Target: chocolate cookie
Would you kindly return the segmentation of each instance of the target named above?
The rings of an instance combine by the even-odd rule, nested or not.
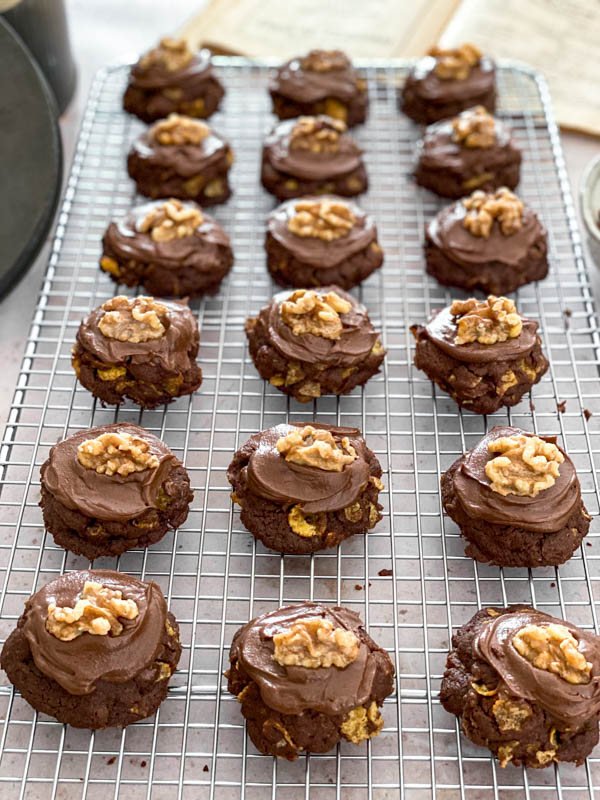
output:
[[[10,681],[34,709],[78,728],[98,729],[115,726],[122,727],[153,715],[167,695],[168,682],[178,663],[181,652],[178,624],[167,608],[163,593],[157,584],[142,582],[128,575],[108,570],[85,570],[60,576],[30,597],[16,627],[5,642],[0,658],[0,663]]]
[[[462,535],[468,542],[465,553],[477,561],[510,567],[558,566],[568,560],[587,534],[591,520],[582,501],[579,481],[572,461],[552,436],[539,437],[514,427],[493,427],[474,449],[461,457],[441,477],[442,500],[445,511],[459,527]]]
[[[282,286],[308,287],[334,284],[344,289],[349,289],[359,284],[383,264],[383,252],[377,240],[377,229],[373,218],[360,209],[355,203],[331,196],[321,198],[311,197],[285,202],[271,213],[268,219],[265,246],[267,253],[267,267],[275,282]]]
[[[217,109],[225,91],[213,73],[209,49],[204,49],[195,53],[190,50],[186,40],[167,37],[160,40],[159,44],[141,57],[131,70],[123,100],[123,108],[148,123],[167,117],[171,113],[179,113],[194,117],[208,118]]]
[[[191,199],[203,206],[224,203],[231,195],[228,179],[228,173],[233,162],[233,156],[229,143],[214,131],[204,122],[174,113],[156,123],[133,143],[127,159],[128,174],[135,181],[138,193],[151,198],[170,198]]]
[[[326,394],[347,394],[377,373],[386,353],[364,307],[351,296],[336,286],[328,286],[315,289],[280,292],[260,311],[258,316],[248,318],[245,327],[251,357],[260,375],[279,390],[302,402],[307,402]]]
[[[353,137],[346,132],[347,128],[345,122],[323,115],[283,121],[277,125],[266,138],[263,148],[261,178],[263,186],[280,200],[314,194],[334,194],[350,197],[367,191],[368,183],[365,167],[361,157],[362,151]]]
[[[91,313],[80,325],[72,355],[72,365],[81,384],[104,403],[117,404],[129,398],[144,408],[151,408],[170,402],[176,398],[194,392],[202,383],[202,373],[195,360],[200,345],[197,323],[187,304],[164,301],[159,302],[150,297],[139,296],[135,298],[117,296],[107,301]]]
[[[192,202],[183,203],[172,198],[166,201],[158,200],[132,208],[123,218],[110,223],[102,238],[103,253],[100,262],[101,268],[116,282],[131,286],[142,286],[155,296],[172,296],[181,297],[210,295],[218,292],[221,282],[233,265],[233,255],[229,238],[219,223]]]
[[[573,762],[579,766],[599,741],[598,724],[600,713],[600,637],[567,622],[526,606],[513,605],[506,608],[484,608],[454,634],[440,691],[440,702],[447,711],[459,717],[463,734],[476,744],[488,748],[499,760],[502,767],[508,764],[539,768],[562,762]]]
[[[241,449],[236,452],[226,475],[233,488],[232,498],[241,508],[240,518],[245,527],[266,546],[279,552],[293,554],[306,554],[337,545],[346,538],[373,528],[381,518],[378,496],[383,487],[381,480],[382,470],[377,458],[367,446],[358,429],[338,427],[321,424],[285,423],[252,436]]]
[[[326,753],[343,739],[359,744],[378,735],[384,725],[380,710],[384,699],[393,692],[395,671],[388,654],[369,637],[359,616],[348,609],[305,602],[299,605],[281,608],[253,619],[236,632],[231,645],[229,670],[227,674],[229,691],[237,696],[250,738],[260,752],[294,761],[301,752]]]
[[[471,44],[464,44],[457,48],[448,50],[435,47],[429,51],[429,55],[417,61],[407,78],[401,93],[400,104],[402,111],[417,122],[427,124],[454,116],[462,111],[475,105],[481,105],[491,112],[495,110],[496,99],[495,78],[495,64],[489,57],[483,56],[478,48]]]
[[[519,182],[520,175],[521,153],[512,136],[510,129],[503,123],[489,114],[481,105],[464,111],[457,117],[432,124],[426,129],[424,137],[418,146],[418,162],[414,175],[417,183],[444,197],[457,198],[468,194],[474,190],[492,191],[501,187],[515,188]]]
[[[537,321],[518,315],[514,302],[504,297],[490,296],[483,302],[472,298],[466,301],[454,301],[451,306],[434,312],[426,325],[415,324],[410,327],[416,341],[414,364],[462,407],[479,414],[491,414],[503,406],[509,407],[517,404],[547,370],[549,363],[542,351]]]
[[[130,549],[146,547],[160,540],[169,529],[175,529],[185,522],[193,496],[188,475],[184,467],[163,442],[144,428],[127,422],[78,431],[52,447],[48,459],[41,467],[41,502],[45,526],[58,544],[91,560],[103,556],[116,556]]]
[[[305,56],[292,59],[281,66],[270,83],[269,90],[272,100],[274,113],[281,119],[288,119],[306,115],[324,114],[343,121],[350,127],[364,122],[367,116],[368,98],[366,81],[359,78],[347,56],[340,50],[312,50]]]
[[[470,196],[443,209],[425,228],[425,248],[426,270],[442,284],[470,290],[476,289],[497,295],[507,294],[528,283],[545,278],[548,271],[546,230],[533,211],[507,189],[501,189],[490,195],[477,190]]]

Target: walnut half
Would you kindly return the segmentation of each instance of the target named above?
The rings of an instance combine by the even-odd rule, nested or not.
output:
[[[559,466],[564,460],[564,456],[555,444],[547,442],[536,436],[515,435],[508,437],[501,437],[491,442],[488,446],[489,453],[500,453],[486,463],[485,472],[490,481],[490,489],[504,496],[511,494],[522,496],[536,497],[540,492],[553,486],[559,475]]]
[[[150,447],[147,441],[124,432],[106,432],[93,439],[86,440],[78,446],[78,462],[87,469],[91,469],[100,474],[126,476],[131,473],[157,468],[160,462],[157,456],[150,452]]]
[[[158,65],[163,66],[167,71],[172,72],[182,69],[190,63],[193,58],[193,53],[190,49],[186,40],[169,37],[165,37],[160,40],[158,45],[143,55],[139,62],[139,67],[144,71],[148,70],[151,66]]]
[[[123,342],[127,342],[135,344],[162,338],[166,331],[166,322],[167,308],[151,297],[141,296],[130,298],[120,295],[105,302],[102,306],[104,313],[99,321],[98,326],[104,336]]]
[[[295,204],[295,214],[289,218],[287,224],[288,230],[295,235],[305,238],[309,237],[322,239],[327,242],[333,241],[347,235],[356,222],[356,217],[349,206],[338,200],[324,199],[320,200],[301,200]]]
[[[478,148],[483,149],[492,147],[495,141],[495,118],[481,105],[462,112],[452,121],[453,135],[453,140],[468,148]]]
[[[303,70],[318,72],[325,72],[345,69],[351,64],[343,51],[337,50],[325,50],[315,49],[310,51],[307,55],[300,60],[300,64]]]
[[[457,334],[454,341],[458,345],[474,342],[490,345],[520,336],[522,329],[522,320],[516,309],[514,302],[504,297],[489,296],[485,301],[479,301],[474,298],[463,301],[454,301],[449,309],[457,324]]]
[[[512,638],[512,643],[516,650],[536,668],[548,671],[558,675],[570,684],[589,684],[592,665],[578,649],[578,641],[565,626],[555,623],[544,625],[527,624]]]
[[[342,120],[338,120],[322,115],[320,116],[307,116],[299,117],[297,122],[291,130],[289,145],[291,150],[307,150],[313,153],[334,153],[338,152],[340,134],[346,131],[346,125]]]
[[[502,235],[509,236],[519,231],[522,226],[522,216],[524,209],[524,204],[515,194],[505,187],[501,187],[493,193],[486,193],[481,190],[477,190],[468,197],[463,199],[462,202],[467,211],[462,224],[473,236],[487,238],[489,237],[494,221],[497,219]]]
[[[74,607],[57,607],[54,603],[49,604],[46,628],[51,634],[62,641],[70,641],[85,633],[117,636],[123,631],[123,626],[119,621],[119,617],[130,620],[135,619],[139,613],[137,605],[133,600],[123,600],[121,590],[112,590],[97,582],[86,581],[82,592]]]
[[[172,113],[165,119],[161,120],[150,128],[149,135],[162,145],[175,145],[200,144],[210,133],[210,127],[204,122],[185,116],[176,113]]]
[[[353,632],[342,628],[334,628],[332,622],[320,617],[297,620],[289,629],[272,636],[275,648],[273,658],[283,666],[300,666],[313,669],[332,667],[344,668],[357,659],[359,652],[359,639]]]
[[[294,291],[286,300],[281,303],[281,315],[284,323],[290,327],[294,336],[309,334],[330,339],[339,339],[342,333],[343,327],[340,314],[348,313],[352,307],[351,303],[343,299],[333,292],[322,295],[315,291],[302,289]]]
[[[443,80],[463,80],[467,78],[472,68],[479,63],[482,54],[478,47],[470,43],[465,43],[456,48],[444,49],[437,46],[430,49],[428,54],[436,59],[436,65],[434,69],[437,76]]]
[[[287,460],[297,464],[316,467],[323,470],[340,472],[357,458],[356,452],[346,436],[342,440],[340,449],[330,431],[315,428],[309,425],[294,430],[277,441],[277,449]]]
[[[153,240],[159,242],[168,242],[191,235],[203,223],[204,219],[200,209],[195,206],[183,204],[180,200],[172,198],[154,207],[137,226],[139,231],[143,233],[149,233]]]

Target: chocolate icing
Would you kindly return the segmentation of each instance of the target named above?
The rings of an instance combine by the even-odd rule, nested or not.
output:
[[[425,328],[425,334],[438,348],[451,357],[465,363],[485,363],[511,360],[520,357],[525,357],[533,348],[540,339],[537,335],[538,323],[534,320],[522,317],[523,326],[520,336],[490,345],[473,342],[457,345],[454,340],[457,334],[457,324],[456,319],[451,313],[449,306],[443,309],[434,311]]]
[[[209,167],[225,158],[230,149],[228,142],[212,130],[199,144],[166,145],[158,143],[148,132],[143,133],[133,142],[131,151],[135,153],[141,160],[155,167],[174,171],[179,177],[188,178],[200,174]]]
[[[459,142],[453,140],[453,119],[445,120],[433,123],[426,128],[425,134],[417,148],[420,165],[426,170],[446,170],[460,174],[470,175],[479,170],[483,164],[485,172],[495,169],[496,165],[504,165],[506,161],[506,151],[511,150],[518,154],[518,149],[513,139],[510,128],[497,118],[495,118],[495,143],[489,148],[467,147]]]
[[[321,196],[317,197],[303,197],[302,201],[319,201],[325,199],[343,203],[349,207],[356,218],[356,222],[348,233],[341,237],[332,241],[325,241],[317,237],[301,237],[291,232],[287,226],[288,220],[295,215],[295,207],[299,200],[295,199],[284,202],[271,213],[267,220],[267,231],[300,261],[313,265],[318,265],[319,269],[333,268],[356,253],[365,249],[369,244],[377,239],[377,230],[373,217],[367,214],[351,201],[333,196]]]
[[[303,103],[316,102],[331,97],[347,102],[353,99],[357,91],[357,75],[354,69],[350,64],[345,68],[318,72],[302,69],[300,58],[294,58],[281,66],[269,85],[269,90],[291,100]]]
[[[494,220],[488,238],[473,236],[463,223],[467,210],[460,200],[444,208],[438,214],[427,226],[427,234],[438,248],[456,263],[475,264],[493,261],[513,266],[518,266],[532,246],[542,238],[546,238],[546,231],[531,208],[525,205],[522,215],[522,224],[520,230],[509,236],[502,234],[498,220]]]
[[[122,259],[146,263],[157,263],[162,267],[175,269],[190,268],[209,275],[219,263],[219,248],[231,246],[229,238],[219,223],[212,217],[202,211],[204,221],[191,235],[174,239],[168,242],[160,242],[153,240],[150,233],[142,233],[139,229],[141,222],[154,207],[162,205],[165,200],[157,200],[132,207],[123,218],[110,223],[104,235],[103,243]],[[187,200],[185,205],[196,205]]]
[[[98,679],[120,684],[129,681],[150,665],[159,651],[165,627],[167,609],[165,599],[158,585],[152,582],[145,583],[125,574],[110,570],[84,570],[63,575],[46,585],[27,601],[24,616],[23,632],[30,646],[34,663],[43,674],[54,680],[72,695],[84,695],[92,693]],[[85,633],[70,641],[62,641],[49,632],[45,626],[49,604],[53,603],[60,607],[74,607],[86,581],[98,582],[113,590],[121,590],[123,598],[135,601],[139,613],[134,620],[119,618],[124,628],[118,636]]]
[[[362,149],[358,145],[353,137],[348,132],[340,133],[338,140],[338,148],[336,152],[315,153],[308,149],[290,148],[291,131],[299,120],[291,119],[282,122],[275,126],[265,139],[263,153],[274,168],[280,172],[290,174],[301,179],[312,180],[323,180],[348,173],[360,166]]]
[[[205,48],[196,53],[191,61],[184,68],[177,70],[168,70],[162,63],[153,63],[146,70],[141,67],[141,58],[132,68],[129,78],[129,85],[144,90],[158,90],[170,87],[179,87],[188,92],[196,92],[206,81],[212,77],[213,72],[210,57],[210,51]]]
[[[101,306],[95,309],[81,324],[77,334],[77,340],[81,347],[91,353],[100,360],[111,365],[126,363],[137,364],[158,363],[170,371],[182,371],[190,367],[189,351],[197,333],[197,323],[187,304],[160,300],[160,304],[168,309],[165,320],[166,333],[160,338],[138,343],[124,342],[105,336],[98,326],[105,313]]]
[[[490,664],[499,674],[512,694],[538,704],[563,725],[576,727],[596,716],[600,711],[600,638],[569,623],[533,609],[526,608],[498,616],[488,623],[474,641],[473,648],[475,655]],[[592,665],[590,682],[586,684],[571,684],[554,673],[534,667],[512,644],[512,640],[519,630],[529,624],[546,625],[551,623],[560,624],[568,629],[578,642],[578,648]]]
[[[478,64],[473,66],[465,79],[442,79],[435,73],[436,59],[431,56],[425,56],[417,61],[407,80],[419,97],[426,101],[437,103],[457,102],[475,96],[486,93],[493,87],[495,79],[495,63],[489,58],[483,55]]]
[[[306,514],[340,510],[355,502],[368,483],[370,472],[366,456],[366,444],[358,429],[332,426],[312,422],[308,423],[284,423],[254,435],[250,440],[255,446],[247,465],[242,470],[242,479],[253,493],[265,499],[285,505],[299,504]],[[287,435],[296,427],[302,427],[309,424],[316,428],[330,431],[338,444],[347,436],[358,455],[351,464],[347,464],[341,472],[327,471],[317,467],[297,464],[287,460],[278,451],[276,445],[279,439]]]
[[[334,626],[354,631],[357,635],[363,625],[357,613],[340,607],[330,607],[307,601],[300,605],[284,607],[251,620],[235,635],[231,650],[231,661],[236,660],[258,686],[262,699],[267,706],[283,714],[297,715],[309,710],[332,715],[345,714],[367,701],[372,694],[376,670],[376,661],[366,644],[361,641],[358,658],[343,669],[335,667],[313,669],[299,666],[282,666],[273,659],[274,647],[272,639],[274,635],[287,629],[298,619],[320,617],[331,621]]]
[[[564,456],[564,462],[559,465],[559,475],[553,486],[540,492],[536,497],[522,496],[511,494],[504,496],[490,489],[490,482],[484,471],[487,462],[498,454],[489,454],[488,444],[498,438],[519,435],[533,436],[534,434],[512,427],[496,426],[481,440],[475,448],[466,454],[454,476],[454,487],[457,498],[466,514],[475,519],[484,520],[493,524],[518,527],[524,530],[546,533],[561,530],[580,501],[580,486],[573,463],[566,453],[559,447]],[[556,436],[539,436],[543,440],[556,444]]]
[[[126,423],[118,423],[79,431],[53,446],[50,451],[48,464],[42,479],[44,487],[64,506],[96,519],[108,521],[129,521],[138,517],[149,509],[155,508],[159,490],[168,481],[172,469],[180,463],[166,445],[150,432],[137,425]],[[117,474],[110,477],[82,466],[77,459],[77,448],[83,441],[97,437],[104,433],[113,431],[126,433],[146,440],[150,446],[150,451],[159,458],[159,467],[132,473],[124,477]]]
[[[350,311],[340,315],[343,327],[340,339],[330,339],[311,334],[293,335],[292,330],[283,320],[280,309],[281,303],[289,298],[293,292],[289,290],[283,291],[275,295],[268,305],[259,312],[259,317],[263,318],[268,328],[271,345],[276,348],[287,360],[321,364],[327,367],[335,366],[350,367],[360,363],[367,357],[379,336],[371,324],[366,308],[350,295],[334,285],[322,287],[314,287],[321,296],[333,291],[341,298],[351,303],[352,307]]]

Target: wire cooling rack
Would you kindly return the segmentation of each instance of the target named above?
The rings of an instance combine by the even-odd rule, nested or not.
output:
[[[126,728],[90,734],[37,714],[0,676],[0,795],[4,800],[62,798],[249,800],[436,798],[591,798],[600,788],[598,751],[580,769],[566,764],[542,770],[499,768],[486,752],[459,736],[456,721],[439,706],[438,692],[451,633],[483,605],[525,602],[598,631],[600,541],[593,531],[571,560],[559,569],[501,569],[478,565],[466,556],[455,525],[441,514],[439,474],[495,424],[509,422],[532,431],[558,435],[577,465],[587,509],[598,514],[598,417],[600,404],[598,324],[546,84],[530,70],[509,63],[499,70],[500,115],[511,123],[524,155],[520,193],[539,213],[549,231],[551,271],[546,281],[518,291],[518,305],[524,314],[538,318],[551,367],[529,400],[487,418],[462,412],[412,366],[413,346],[408,327],[460,294],[440,287],[424,273],[421,231],[442,203],[409,179],[419,128],[396,110],[396,91],[406,75],[406,65],[364,64],[371,100],[370,121],[355,132],[364,147],[371,189],[360,203],[376,216],[386,264],[357,290],[389,350],[382,373],[347,398],[324,397],[308,406],[291,401],[259,378],[248,356],[242,327],[247,313],[256,313],[274,291],[264,264],[264,221],[275,202],[258,184],[261,139],[272,122],[266,90],[268,66],[224,59],[217,61],[227,92],[223,108],[211,121],[230,138],[237,157],[231,177],[235,195],[214,213],[232,236],[236,265],[217,296],[192,304],[201,328],[200,360],[205,378],[199,392],[164,409],[141,413],[132,406],[103,409],[75,380],[69,355],[80,318],[117,291],[98,267],[100,237],[109,220],[127,210],[136,197],[125,168],[125,154],[142,125],[119,109],[127,68],[102,70],[93,85],[1,450],[2,485],[0,531],[0,640],[7,638],[29,594],[61,572],[87,566],[87,562],[55,546],[43,528],[39,500],[39,469],[53,443],[75,430],[118,420],[137,421],[163,438],[187,466],[196,496],[186,525],[149,549],[95,562],[159,582],[180,624],[184,653],[167,698],[155,717]],[[228,695],[223,677],[233,632],[253,615],[307,598],[345,605],[360,612],[372,636],[389,651],[397,671],[397,691],[384,704],[385,730],[360,748],[344,742],[336,751],[288,763],[260,755],[247,738],[236,698]],[[255,543],[232,508],[225,472],[234,450],[253,433],[289,418],[358,425],[384,468],[384,518],[373,532],[311,557],[280,556]]]

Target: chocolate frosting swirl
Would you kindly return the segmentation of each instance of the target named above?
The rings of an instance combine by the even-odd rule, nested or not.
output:
[[[288,434],[297,427],[304,427],[305,423],[284,423],[254,435],[249,441],[249,445],[254,445],[248,464],[242,469],[241,478],[252,492],[262,498],[285,505],[299,504],[306,514],[341,510],[355,502],[368,483],[370,472],[366,444],[358,429],[332,426],[311,422],[312,427],[330,431],[338,444],[347,436],[358,457],[340,472],[328,471],[312,466],[297,464],[287,460],[277,449],[277,441]]]
[[[457,498],[466,514],[475,519],[484,520],[494,524],[518,527],[525,530],[545,533],[559,530],[565,526],[570,516],[580,500],[580,487],[573,462],[559,446],[565,461],[559,465],[559,476],[552,487],[543,490],[535,497],[512,495],[504,496],[490,489],[490,482],[485,473],[486,462],[497,455],[489,453],[487,444],[499,438],[517,435],[533,436],[535,435],[514,427],[496,426],[481,440],[475,448],[465,455],[454,477],[454,487]],[[539,436],[545,441],[556,444],[556,436]]]
[[[365,213],[358,205],[347,199],[334,196],[321,196],[317,197],[303,197],[302,201],[317,202],[325,199],[342,203],[348,206],[356,218],[354,225],[344,236],[329,242],[317,237],[301,237],[291,232],[288,227],[288,222],[296,213],[295,209],[298,199],[288,200],[276,208],[267,218],[267,229],[270,234],[300,261],[313,265],[318,265],[319,269],[331,269],[367,247],[372,242],[377,240],[377,230],[373,217]]]
[[[105,336],[99,328],[99,324],[105,313],[101,306],[92,311],[90,315],[81,322],[76,338],[81,347],[105,363],[113,365],[124,363],[138,364],[159,363],[170,371],[182,371],[189,368],[190,364],[189,352],[196,337],[198,329],[196,321],[186,302],[179,303],[161,300],[160,304],[166,308],[167,312],[164,323],[166,330],[161,338],[135,343],[119,340]]]
[[[143,263],[157,263],[162,267],[175,269],[192,268],[201,273],[210,274],[219,264],[219,248],[230,247],[230,239],[217,221],[202,210],[203,222],[191,235],[164,242],[154,241],[149,232],[144,233],[139,230],[141,223],[154,208],[163,204],[165,200],[157,200],[132,207],[123,218],[111,222],[104,235],[103,244],[118,256],[126,261],[131,259]],[[196,205],[190,201],[186,201],[185,206]]]
[[[138,517],[149,509],[155,508],[159,491],[170,475],[174,467],[180,463],[164,442],[140,426],[127,423],[118,423],[79,431],[53,446],[42,478],[44,488],[66,507],[96,519],[107,521],[129,521]],[[119,432],[142,438],[148,442],[151,453],[157,456],[159,463],[158,468],[134,472],[126,476],[101,474],[80,464],[77,457],[78,446],[86,440],[95,438],[106,432]]]
[[[471,342],[463,344],[456,344],[455,339],[457,335],[457,322],[450,310],[450,306],[443,309],[434,311],[425,327],[425,334],[438,348],[451,357],[465,363],[485,363],[511,360],[520,357],[525,357],[533,348],[540,339],[537,335],[538,323],[532,319],[521,317],[523,326],[519,336],[502,342],[497,342],[491,345],[477,342]]]
[[[522,608],[510,613],[501,614],[485,626],[473,643],[474,654],[488,663],[496,670],[512,694],[538,704],[553,717],[566,726],[576,727],[593,718],[600,712],[600,638],[592,633],[585,631],[570,623],[531,608]],[[543,626],[552,623],[566,627],[578,642],[578,648],[592,666],[590,683],[584,684],[571,684],[558,675],[534,666],[518,652],[512,643],[514,636],[528,624]]]
[[[328,367],[332,366],[349,367],[362,362],[368,355],[379,337],[371,323],[366,309],[355,298],[334,285],[324,287],[315,287],[314,291],[322,295],[333,291],[341,298],[351,303],[352,307],[350,311],[340,315],[342,326],[342,332],[339,339],[330,339],[310,334],[293,335],[292,330],[283,320],[281,313],[281,305],[293,292],[286,290],[275,295],[268,305],[258,313],[268,329],[270,342],[287,360],[311,363],[318,363]]]
[[[417,61],[408,79],[413,89],[423,100],[438,103],[445,103],[461,101],[487,92],[493,87],[495,79],[495,63],[488,57],[482,56],[478,64],[474,65],[465,79],[442,79],[436,74],[435,69],[437,61],[433,56],[425,56]]]
[[[294,58],[281,66],[269,84],[269,90],[295,101],[305,103],[315,102],[330,97],[337,98],[347,102],[353,99],[357,91],[357,75],[354,69],[350,64],[342,69],[334,69],[326,71],[315,71],[303,69],[300,58]]]
[[[512,266],[518,265],[527,254],[532,246],[542,238],[546,238],[546,231],[531,208],[525,205],[522,214],[522,222],[520,230],[510,235],[504,235],[497,220],[493,221],[489,237],[476,237],[463,225],[467,210],[460,200],[444,208],[438,214],[427,226],[427,234],[439,249],[457,263],[476,264],[493,261]]]
[[[85,695],[94,692],[98,680],[123,683],[132,679],[151,664],[160,649],[165,627],[167,611],[165,599],[159,586],[153,582],[145,583],[125,574],[110,570],[83,570],[62,575],[42,588],[27,601],[24,614],[23,632],[30,646],[34,663],[43,674],[54,680],[72,695]],[[97,582],[112,590],[120,590],[124,599],[133,600],[137,605],[139,614],[132,620],[119,618],[124,630],[117,636],[85,633],[70,641],[62,641],[45,629],[49,603],[60,607],[74,607],[87,581]]]
[[[357,613],[341,607],[330,607],[308,601],[299,605],[284,607],[251,620],[235,636],[232,644],[230,657],[232,661],[237,660],[242,668],[258,686],[262,698],[267,706],[281,713],[296,715],[308,710],[332,715],[345,714],[367,701],[372,694],[376,670],[376,661],[366,643],[361,641],[358,658],[343,669],[335,667],[313,669],[299,666],[281,666],[273,657],[274,649],[273,636],[286,630],[299,619],[320,617],[329,620],[336,627],[353,631],[357,636],[364,625]]]
[[[340,133],[338,140],[338,149],[334,152],[315,153],[308,149],[290,148],[290,141],[293,128],[298,122],[297,118],[281,122],[275,126],[265,139],[263,150],[264,155],[274,168],[280,172],[290,174],[301,179],[312,180],[322,180],[332,177],[345,174],[355,169],[360,165],[362,149],[358,145],[355,139],[347,132]]]
[[[182,178],[188,178],[199,174],[225,157],[230,148],[227,141],[211,129],[210,133],[199,144],[164,145],[158,142],[146,131],[133,142],[131,150],[142,160],[156,168],[172,170]]]
[[[203,49],[196,53],[190,62],[180,70],[168,70],[163,63],[154,63],[145,69],[141,66],[142,57],[132,68],[129,77],[129,85],[144,90],[158,90],[170,87],[179,87],[187,91],[199,89],[213,74],[209,50]]]
[[[453,120],[449,119],[433,123],[426,128],[425,134],[417,148],[419,160],[422,167],[429,170],[446,170],[462,174],[470,174],[480,165],[485,165],[487,171],[494,168],[496,164],[501,165],[505,163],[507,149],[519,152],[509,127],[495,117],[495,140],[493,145],[487,148],[467,147],[453,139]]]

